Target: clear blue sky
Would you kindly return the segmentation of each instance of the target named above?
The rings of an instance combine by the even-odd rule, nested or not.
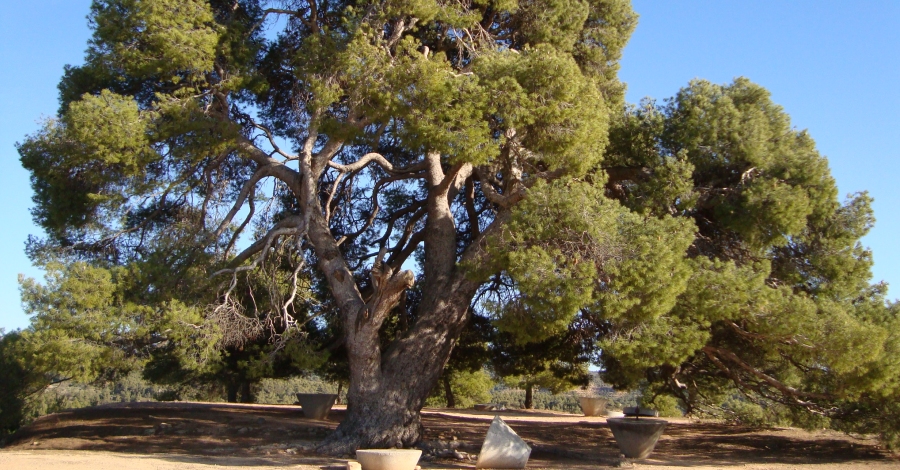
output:
[[[635,102],[646,96],[662,99],[671,96],[692,78],[704,78],[721,84],[743,75],[771,90],[773,99],[787,110],[798,129],[808,129],[828,161],[843,194],[867,189],[875,199],[876,227],[863,242],[875,252],[874,279],[900,285],[900,211],[900,148],[895,141],[900,138],[900,0],[678,0],[632,0],[641,20],[624,55],[620,77],[629,84],[628,101]],[[21,310],[16,275],[40,276],[22,253],[27,234],[39,234],[29,214],[31,192],[27,174],[20,166],[13,144],[38,128],[37,121],[56,113],[56,85],[65,64],[80,64],[89,34],[85,18],[90,2],[86,0],[30,0],[0,15],[0,209],[3,215],[0,231],[0,327],[9,329],[27,326],[28,319]],[[900,288],[893,290],[892,297],[900,296]]]

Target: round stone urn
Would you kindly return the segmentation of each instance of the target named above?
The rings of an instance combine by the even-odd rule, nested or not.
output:
[[[627,458],[636,459],[643,459],[650,455],[663,432],[667,423],[664,419],[609,418],[607,421],[611,429],[620,450]]]
[[[414,470],[421,456],[422,451],[415,449],[360,449],[356,451],[357,461],[360,463],[362,470]]]
[[[594,397],[579,397],[579,404],[585,416],[599,416],[604,415],[607,403],[606,398]]]
[[[325,419],[328,413],[336,401],[338,395],[334,394],[300,393],[296,393],[297,399],[305,416],[312,419]]]

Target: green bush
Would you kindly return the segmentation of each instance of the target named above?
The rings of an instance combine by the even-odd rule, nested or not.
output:
[[[32,378],[28,368],[23,362],[19,350],[19,344],[20,336],[15,332],[4,334],[3,330],[0,330],[0,385],[0,425],[0,442],[7,435],[18,429],[25,416],[26,395]]]
[[[684,416],[684,410],[678,399],[669,395],[659,395],[652,397],[646,394],[641,397],[640,404],[641,407],[653,409],[658,411],[661,417],[680,417]]]
[[[454,371],[450,373],[450,385],[458,408],[468,408],[477,403],[486,403],[492,400],[491,392],[496,384],[488,372],[484,370],[472,371]],[[443,384],[439,383],[433,390],[426,402],[427,407],[447,407],[446,395]]]
[[[32,420],[38,417],[66,409],[74,409],[100,405],[108,403],[129,402],[156,401],[158,397],[167,393],[172,393],[172,389],[152,384],[141,378],[140,371],[134,371],[116,380],[97,384],[83,384],[75,382],[66,382],[50,386],[42,392],[34,395],[28,402],[26,419]]]
[[[553,394],[546,390],[542,389],[536,389],[533,394],[533,405],[535,410],[549,410],[570,413],[581,413],[581,411],[577,396],[573,392],[569,392],[560,394]],[[525,394],[525,390],[505,387],[500,386],[494,389],[491,394],[491,403],[499,403],[509,408],[518,409],[524,408]]]

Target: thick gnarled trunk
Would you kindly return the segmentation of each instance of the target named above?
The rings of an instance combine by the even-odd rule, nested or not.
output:
[[[456,229],[449,202],[471,172],[470,165],[457,165],[445,176],[438,154],[428,154],[425,159],[428,188],[427,217],[424,232],[425,248],[423,298],[418,308],[416,321],[403,337],[396,340],[382,354],[379,331],[383,322],[402,297],[403,292],[412,286],[412,272],[397,271],[382,262],[380,253],[372,268],[371,275],[373,294],[364,302],[346,265],[340,257],[323,220],[315,214],[310,225],[310,238],[320,255],[319,263],[341,308],[345,339],[350,365],[350,383],[347,396],[348,408],[346,418],[318,450],[330,454],[347,454],[359,448],[409,447],[419,441],[422,432],[419,412],[431,390],[436,385],[453,347],[467,320],[468,310],[479,283],[467,279],[457,264]]]
[[[351,362],[351,372],[347,415],[338,428],[319,449],[320,453],[347,454],[358,448],[410,447],[420,440],[422,431],[419,413],[432,389],[438,382],[456,339],[467,321],[469,303],[478,285],[465,280],[450,284],[444,294],[434,299],[425,299],[419,309],[437,307],[441,310],[421,310],[422,314],[404,338],[396,341],[383,357],[370,357],[368,363]],[[347,344],[348,349],[360,353],[367,353],[356,345]]]

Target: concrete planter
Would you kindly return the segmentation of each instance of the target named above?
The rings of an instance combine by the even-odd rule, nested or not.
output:
[[[360,449],[356,451],[357,461],[360,463],[362,470],[414,470],[422,454],[422,450],[412,449]]]
[[[655,419],[611,418],[607,420],[620,450],[627,458],[642,459],[650,455],[663,432],[667,423],[665,420]]]
[[[579,404],[585,416],[600,416],[604,414],[607,403],[606,398],[594,397],[579,397]]]
[[[297,393],[296,396],[305,416],[312,419],[324,419],[336,401],[338,395],[332,394],[319,394]]]

